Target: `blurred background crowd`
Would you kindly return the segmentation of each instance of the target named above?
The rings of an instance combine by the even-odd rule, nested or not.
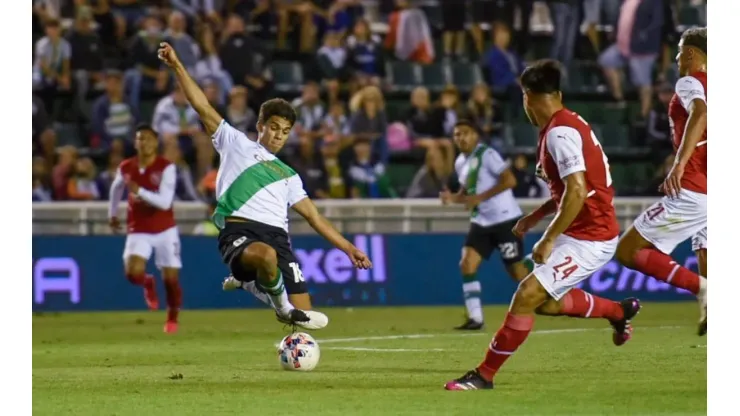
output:
[[[566,104],[590,121],[609,158],[616,191],[621,196],[652,195],[672,162],[667,106],[677,74],[674,60],[678,36],[687,27],[706,24],[706,0],[86,0],[33,0],[33,201],[105,200],[118,163],[133,154],[133,130],[138,123],[150,123],[160,135],[163,155],[178,165],[177,199],[212,201],[218,160],[197,116],[155,55],[159,42],[168,40],[226,121],[255,138],[259,103],[276,96],[292,100],[299,118],[281,157],[298,171],[313,198],[436,198],[443,186],[455,183],[453,164],[456,152],[451,139],[451,127],[461,118],[477,121],[486,141],[509,159],[519,182],[514,193],[519,197],[546,196],[546,186],[533,175],[537,132],[523,114],[518,77],[527,62],[542,58],[558,58],[566,69],[563,81]]]

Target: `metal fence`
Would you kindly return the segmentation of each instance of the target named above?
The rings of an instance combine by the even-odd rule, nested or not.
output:
[[[436,199],[388,199],[386,200],[321,200],[315,202],[321,213],[332,221],[342,233],[367,233],[390,234],[466,232],[470,215],[460,206],[444,206]],[[54,203],[33,203],[33,233],[49,235],[99,235],[112,234],[107,224],[108,202],[54,202]],[[208,219],[207,205],[196,202],[176,202],[174,206],[175,214],[182,234],[192,234],[197,224]],[[651,198],[616,198],[614,202],[622,230],[627,228],[636,216],[656,200]],[[313,233],[310,227],[298,214],[290,211],[290,234],[309,234]],[[541,199],[520,199],[519,202],[524,212],[530,212],[545,201]],[[118,212],[125,218],[125,201]],[[535,231],[542,230],[547,224],[543,221]]]

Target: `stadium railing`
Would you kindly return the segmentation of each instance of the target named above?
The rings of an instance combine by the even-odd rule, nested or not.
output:
[[[467,231],[469,215],[461,206],[443,206],[437,199],[384,199],[380,200],[321,200],[315,201],[321,213],[331,220],[340,231],[346,233],[406,234],[413,233],[463,233]],[[99,235],[112,234],[107,224],[108,203],[101,201],[91,202],[58,202],[33,204],[33,233],[51,235]],[[208,206],[199,202],[178,202],[174,206],[175,214],[182,234],[192,234],[196,225],[208,219]],[[615,199],[614,203],[622,230],[626,229],[638,214],[655,202],[655,198],[641,198],[624,197]],[[313,234],[309,225],[294,212],[290,211],[290,234]],[[531,211],[542,203],[544,199],[518,199],[524,213]],[[122,202],[119,211],[123,221],[126,213],[125,202]],[[535,231],[544,229],[548,222],[543,221]]]

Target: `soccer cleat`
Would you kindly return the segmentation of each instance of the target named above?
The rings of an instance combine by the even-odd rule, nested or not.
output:
[[[147,305],[150,310],[159,310],[159,302],[158,297],[156,291],[156,282],[153,276],[147,275],[144,282],[144,295],[145,301]]]
[[[627,298],[620,303],[623,310],[623,319],[618,321],[611,321],[611,324],[614,329],[613,336],[613,341],[616,346],[621,346],[631,339],[633,328],[630,322],[638,313],[641,309],[641,305],[638,299],[634,298]]]
[[[276,310],[276,316],[278,321],[287,325],[297,326],[298,327],[309,330],[316,330],[321,329],[327,326],[329,321],[327,316],[325,314],[315,311],[304,311],[297,309],[292,309],[287,316],[282,315]]]
[[[223,281],[222,285],[222,289],[225,291],[229,291],[237,289],[242,289],[242,282],[236,279],[231,275],[227,277]]]
[[[706,289],[701,290],[697,296],[700,306],[700,313],[701,313],[699,322],[698,331],[698,335],[702,336],[706,335],[707,331],[707,293]]]
[[[454,328],[454,329],[459,330],[478,330],[482,329],[484,325],[483,322],[479,322],[475,320],[468,318],[465,323],[461,325]]]
[[[178,323],[175,321],[167,321],[164,327],[164,332],[169,334],[173,334],[177,332],[178,330]]]
[[[477,369],[466,372],[468,373],[459,378],[448,382],[444,385],[445,390],[455,391],[474,390],[480,390],[493,389],[494,387],[493,383],[482,378]]]

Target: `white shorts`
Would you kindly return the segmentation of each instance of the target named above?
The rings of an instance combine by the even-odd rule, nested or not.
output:
[[[155,263],[158,268],[171,268],[180,269],[182,266],[180,254],[180,241],[178,227],[173,227],[157,234],[148,234],[138,233],[128,234],[125,245],[123,256],[124,261],[132,255],[144,258],[148,261],[151,256],[153,249],[155,254]]]
[[[680,243],[701,233],[707,226],[707,195],[683,189],[679,192],[679,196],[675,198],[664,197],[642,213],[634,222],[635,229],[648,241],[665,254],[671,254]],[[706,232],[704,234],[706,241]]]
[[[534,275],[554,300],[560,300],[566,293],[610,261],[615,253],[618,242],[618,237],[607,241],[593,241],[579,240],[566,235],[561,235],[555,240],[554,247],[550,256],[544,264],[535,264]]]
[[[697,251],[703,249],[707,249],[707,226],[698,233],[692,236],[692,251]]]

